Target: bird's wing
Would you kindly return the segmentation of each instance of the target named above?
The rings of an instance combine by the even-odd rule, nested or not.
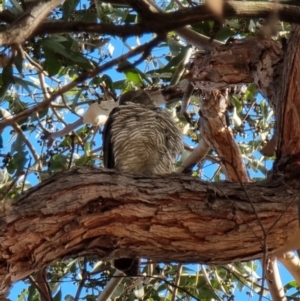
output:
[[[114,119],[114,114],[116,114],[119,110],[119,108],[114,108],[109,115],[104,127],[102,134],[103,142],[102,148],[103,146],[103,157],[104,167],[113,169],[115,166],[114,156],[112,140],[111,131]]]

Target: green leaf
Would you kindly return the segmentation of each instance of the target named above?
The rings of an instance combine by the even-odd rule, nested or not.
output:
[[[24,171],[24,167],[29,158],[27,158],[28,152],[26,151],[21,151],[23,152],[18,152],[14,154],[7,167],[7,171],[12,174],[15,173],[16,175],[20,175]]]
[[[49,169],[52,171],[56,171],[54,172],[60,171],[66,168],[68,163],[68,157],[61,154],[57,154],[52,156],[50,161],[49,164]]]
[[[77,16],[77,21],[88,22],[93,23],[91,22],[95,22],[96,24],[98,17],[97,19],[97,14],[93,12],[86,12]]]
[[[23,9],[21,5],[20,6],[19,1],[15,0],[10,0],[11,3],[17,12],[17,14],[21,14],[23,13]]]
[[[171,60],[162,68],[150,71],[149,73],[159,73],[174,72],[178,65],[183,59],[185,57],[186,53],[190,47],[189,46],[183,47],[182,45],[182,51],[179,52],[175,57],[171,58]]]
[[[143,79],[149,83],[151,85],[152,83],[147,76],[137,68],[131,63],[129,61],[125,61],[118,65],[117,71],[120,72],[124,72],[126,75],[126,72],[131,72],[138,73],[142,79]]]
[[[40,113],[35,113],[32,115],[31,116],[31,122],[33,122],[39,120],[47,115],[49,110],[49,107],[44,110],[39,112]]]
[[[248,87],[245,93],[245,99],[248,100],[252,100],[257,94],[257,90],[255,84],[252,84],[248,85]]]
[[[36,89],[40,89],[40,86],[29,80],[25,80],[19,77],[13,76],[13,78],[16,84],[18,84],[22,86],[28,91],[30,91],[27,93],[31,94],[31,90],[29,88],[30,86]]]
[[[143,83],[142,79],[140,75],[135,69],[130,69],[132,70],[127,70],[124,72],[127,79],[132,82],[136,85],[142,85]]]
[[[182,50],[184,47],[183,45],[173,39],[169,39],[168,38],[167,43],[173,56],[177,56]]]
[[[291,281],[284,286],[285,291],[290,290],[288,289],[298,288],[298,285],[296,281],[294,280]]]
[[[241,114],[242,112],[243,107],[240,101],[237,97],[233,96],[230,96],[230,100],[231,104],[233,104],[236,109],[238,114]]]
[[[23,64],[23,59],[19,52],[18,53],[14,60],[15,65],[19,73],[22,74]]]
[[[28,290],[26,289],[25,288],[19,296],[17,300],[18,301],[23,301],[27,300],[27,298]]]
[[[42,44],[44,51],[51,50],[54,54],[57,53],[68,59],[73,62],[77,63],[80,66],[84,68],[89,69],[93,66],[91,64],[81,53],[72,51],[71,50],[66,48],[63,44],[58,42],[54,39],[46,39],[42,41]],[[72,41],[67,41],[69,47],[73,46],[72,45]]]
[[[69,0],[64,2],[62,6],[63,18],[64,20],[68,20],[71,15],[74,11],[76,7],[80,1],[81,0]]]
[[[267,122],[268,114],[268,110],[269,106],[267,104],[263,99],[260,104],[262,114],[263,118],[263,122],[265,123]]]
[[[51,50],[48,49],[44,49],[45,57],[45,61],[43,65],[44,69],[44,70],[48,72],[49,76],[53,76],[59,73],[59,72],[61,68],[61,64],[60,62],[55,55],[55,53]]]
[[[14,78],[13,76],[15,84],[17,84],[21,86],[27,91],[30,96],[32,93],[28,85],[29,81],[24,80],[18,77],[14,76]],[[37,85],[35,88],[39,88]]]
[[[62,295],[61,287],[60,286],[57,292],[53,298],[52,297],[53,301],[61,301]]]
[[[13,72],[12,73],[12,68],[11,66],[7,66],[3,68],[2,73],[2,85],[0,89],[0,99],[1,99],[5,96],[6,92],[10,86],[10,85],[14,83]]]
[[[34,286],[32,285],[30,285],[28,289],[28,301],[33,301],[34,297],[37,293],[37,292]]]
[[[228,27],[224,27],[220,29],[217,33],[215,37],[215,39],[219,40],[224,41],[230,37],[235,35],[235,32]]]
[[[74,160],[74,162],[73,162],[75,166],[94,165],[95,159],[97,159],[97,156],[82,156],[78,159]]]
[[[24,135],[18,134],[16,140],[12,143],[10,152],[13,154],[16,152],[20,152],[24,151],[25,147],[25,144],[23,136]]]
[[[88,155],[89,157],[91,150],[91,143],[90,142],[86,142],[84,146],[84,151],[87,157]]]
[[[119,81],[115,81],[113,84],[113,88],[115,89],[124,90],[126,86],[126,80],[117,80]]]
[[[72,102],[71,107],[74,111],[77,106],[78,102],[78,100],[79,100],[82,93],[82,92],[80,89],[76,94]]]

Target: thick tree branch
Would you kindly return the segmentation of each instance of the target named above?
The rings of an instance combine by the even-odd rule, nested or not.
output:
[[[176,29],[184,31],[183,33],[179,32],[178,34],[186,35],[185,29],[183,27],[187,25],[192,25],[202,21],[211,20],[215,18],[212,12],[203,5],[195,7],[182,9],[178,11],[165,13],[151,13],[151,19],[143,19],[140,23],[132,25],[123,25],[103,24],[87,23],[79,21],[69,21],[65,22],[61,21],[52,22],[47,22],[41,23],[39,27],[35,30],[35,35],[45,34],[71,32],[81,32],[109,34],[115,36],[126,37],[134,35],[140,35],[144,33],[155,32],[162,33],[162,30],[168,31]],[[224,8],[223,18],[267,18],[274,10],[274,4],[265,2],[237,1],[225,1]],[[286,22],[300,24],[300,6],[277,4],[276,8],[278,12],[279,19]],[[15,16],[6,11],[0,12],[0,20],[10,23],[17,19]],[[161,21],[164,25],[162,29]]]
[[[294,193],[278,180],[272,183],[263,182],[244,185],[256,211],[255,215],[243,189],[237,183],[217,183],[213,184],[201,182],[196,178],[175,174],[168,176],[153,176],[149,178],[125,176],[113,171],[85,167],[66,171],[47,180],[11,203],[11,209],[1,214],[0,275],[0,294],[5,292],[12,282],[27,276],[33,272],[56,260],[72,256],[95,254],[106,259],[127,255],[145,257],[159,261],[196,262],[222,264],[238,260],[249,260],[262,257],[263,234],[256,217],[256,213],[268,234],[267,241],[268,251],[272,251],[284,243],[298,225]]]
[[[299,80],[300,76],[300,56],[299,52],[300,36],[300,26],[293,26],[288,43],[288,47],[284,57],[283,68],[281,76],[280,89],[278,93],[278,110],[276,116],[279,121],[278,124],[278,144],[277,159],[285,161],[294,156],[294,160],[299,158],[300,148],[300,114],[299,110],[300,104],[300,84]]]
[[[50,12],[53,9],[61,3],[61,0],[47,0],[43,1],[35,1],[33,6],[29,8],[19,17],[5,30],[0,32],[0,45],[5,45],[20,44],[24,42],[27,38],[33,34],[36,29],[40,24],[47,16]]]

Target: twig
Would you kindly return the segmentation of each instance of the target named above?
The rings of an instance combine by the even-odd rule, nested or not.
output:
[[[44,269],[40,270],[42,271],[38,271],[36,275],[37,279],[37,280],[31,275],[28,277],[30,281],[40,294],[41,296],[41,301],[52,301],[52,297],[48,286],[45,286],[45,279],[42,274],[43,272],[44,274]]]
[[[82,279],[81,279],[77,289],[76,294],[74,298],[74,301],[78,301],[80,297],[81,292],[86,280],[88,279],[88,273],[86,267],[87,269],[87,261],[85,257],[84,260],[84,266],[81,273]]]
[[[247,284],[248,279],[235,268],[232,264],[227,264],[229,265],[223,266],[221,267],[226,270],[232,274],[237,280],[241,282],[250,289],[252,290],[254,289]],[[252,284],[254,284],[254,286],[260,288],[261,291],[263,289],[267,291],[269,290],[266,288],[262,288],[262,286],[257,282],[253,282],[252,280]]]
[[[181,173],[189,169],[195,164],[196,164],[202,160],[206,156],[210,149],[210,148],[206,142],[202,139],[201,139],[199,143],[195,149],[194,149],[190,155],[180,166],[176,171],[177,173]]]
[[[111,296],[114,292],[117,287],[121,282],[123,280],[124,276],[123,272],[116,270],[116,271],[104,289],[99,296],[98,295],[97,301],[107,301]]]
[[[6,125],[11,125],[19,120],[27,117],[35,112],[39,112],[47,108],[52,101],[57,97],[73,88],[80,83],[87,79],[87,78],[94,77],[101,72],[118,64],[142,52],[146,49],[149,49],[150,46],[153,47],[161,41],[161,37],[156,37],[151,41],[135,48],[123,55],[106,63],[101,66],[97,67],[93,71],[86,72],[76,78],[76,79],[62,87],[55,92],[47,99],[46,99],[36,106],[25,110],[13,116],[11,115],[3,119],[0,123],[0,132]]]
[[[29,159],[29,164],[28,162],[27,168],[24,175],[24,180],[23,180],[21,192],[25,191],[24,190],[26,178],[27,178],[31,164],[31,156]]]
[[[24,142],[27,146],[36,162],[37,163],[39,163],[39,157],[33,146],[24,133],[18,123],[14,122],[13,121],[12,126],[13,128],[17,134],[21,135]],[[4,108],[0,108],[0,111],[3,117],[3,119],[10,118],[11,118],[12,115],[6,110]]]
[[[58,138],[66,135],[73,131],[75,129],[83,124],[83,119],[82,117],[78,119],[78,120],[71,124],[66,125],[62,130],[55,132],[46,132],[46,139],[48,139],[48,147],[51,147],[54,141]]]
[[[183,59],[182,60],[178,65],[176,70],[171,79],[170,84],[171,85],[176,85],[179,81],[184,72],[193,52],[193,47],[188,47],[188,49],[187,49]]]
[[[174,285],[175,283],[176,287],[174,287],[172,294],[171,301],[175,301],[178,290],[179,283],[180,281],[180,277],[182,272],[182,268],[183,266],[180,262],[177,267],[177,271],[175,280]]]
[[[194,86],[193,83],[189,83],[186,90],[185,91],[182,99],[180,113],[181,116],[185,116],[186,117],[187,112],[187,108],[190,102],[190,99],[194,90]],[[189,121],[188,119],[187,121]]]
[[[70,134],[71,142],[71,146],[70,157],[68,167],[68,169],[70,169],[72,165],[74,150],[75,152],[75,145],[74,140],[75,136],[73,133],[71,136]]]
[[[280,276],[278,268],[277,261],[275,257],[273,257],[268,259],[268,267],[264,269],[266,269],[266,280],[268,284],[269,291],[273,301],[286,301],[287,299],[285,295],[284,289]],[[262,290],[260,296],[264,295],[263,294],[264,286],[262,286]]]
[[[217,300],[222,301],[222,300],[219,296],[215,289],[212,285],[207,273],[205,269],[204,265],[200,265],[202,266],[202,270],[201,268],[203,274],[206,281],[206,282],[210,288],[211,291],[214,295]]]
[[[14,178],[16,179],[13,179],[7,188],[7,190],[2,194],[4,195],[1,195],[2,200],[0,200],[5,202],[5,199],[6,197],[14,186],[18,180],[18,177]]]

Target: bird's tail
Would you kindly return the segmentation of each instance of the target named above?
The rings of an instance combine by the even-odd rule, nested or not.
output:
[[[139,275],[140,259],[136,258],[120,258],[113,261],[113,265],[117,270],[121,271],[127,276],[134,277],[132,276],[137,276]]]

